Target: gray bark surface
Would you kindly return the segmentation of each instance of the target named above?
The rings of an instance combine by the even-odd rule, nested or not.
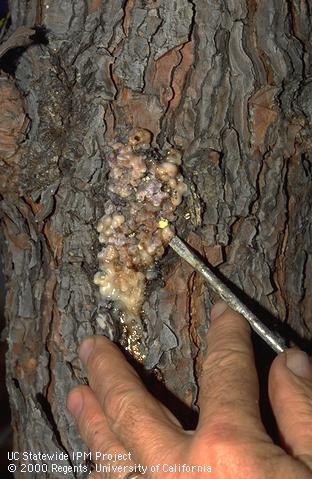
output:
[[[8,350],[7,357],[7,385],[11,400],[16,451],[84,451],[73,421],[66,409],[66,395],[74,385],[85,380],[77,354],[77,345],[88,335],[105,333],[94,320],[100,310],[97,287],[93,283],[93,275],[98,269],[97,254],[100,248],[95,227],[104,212],[103,206],[107,197],[107,165],[105,158],[108,143],[121,128],[141,126],[154,133],[154,147],[162,149],[172,145],[183,150],[183,172],[191,191],[179,209],[178,232],[235,287],[244,291],[250,307],[272,326],[279,317],[282,332],[300,344],[309,346],[312,334],[312,244],[311,213],[312,193],[311,132],[312,96],[311,57],[311,14],[309,2],[304,0],[234,0],[219,1],[201,0],[108,0],[104,2],[97,0],[11,0],[12,33],[20,26],[45,25],[49,43],[29,45],[20,55],[14,76],[2,72],[0,79],[0,136],[2,232],[7,286],[6,306]],[[144,320],[148,334],[149,352],[145,365],[184,404],[195,408],[198,388],[198,378],[205,350],[210,308],[214,298],[201,278],[169,250],[159,264],[159,276],[149,287],[144,308]],[[15,477],[34,478],[33,473],[17,473]],[[56,478],[56,474],[42,473],[41,478]],[[83,477],[78,472],[65,477]]]

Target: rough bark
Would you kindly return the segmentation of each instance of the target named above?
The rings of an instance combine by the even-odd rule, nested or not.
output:
[[[94,320],[98,309],[98,293],[92,279],[98,265],[96,255],[99,247],[95,225],[104,212],[107,170],[105,158],[108,143],[117,131],[128,126],[139,126],[153,131],[155,148],[165,148],[170,144],[184,151],[183,170],[191,191],[180,209],[178,231],[238,290],[244,290],[246,302],[272,326],[279,317],[282,332],[301,344],[309,345],[312,333],[310,316],[312,307],[311,148],[312,83],[311,78],[311,10],[307,0],[228,0],[224,1],[196,0],[108,0],[104,2],[97,0],[11,0],[12,24],[10,35],[20,26],[45,25],[48,42],[29,46],[20,54],[14,74],[1,73],[0,139],[2,218],[7,286],[7,386],[10,394],[16,450],[72,452],[83,448],[72,420],[65,408],[66,395],[70,388],[85,379],[77,355],[77,345],[86,335],[103,332]],[[150,287],[144,307],[150,352],[145,364],[183,404],[195,407],[212,297],[203,280],[169,250],[160,263],[159,276]],[[25,478],[34,476],[30,473],[15,475]],[[57,477],[43,473],[40,477]]]

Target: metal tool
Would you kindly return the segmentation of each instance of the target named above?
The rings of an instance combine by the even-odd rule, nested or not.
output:
[[[203,275],[215,293],[217,293],[232,309],[243,315],[253,329],[272,349],[278,353],[283,352],[285,348],[284,341],[276,336],[252,313],[230,289],[203,263],[187,246],[179,237],[174,236],[171,240],[169,244],[176,253],[193,267],[198,272]]]

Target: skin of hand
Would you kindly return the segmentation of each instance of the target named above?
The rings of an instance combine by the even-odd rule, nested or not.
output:
[[[312,367],[308,356],[300,350],[289,349],[277,356],[272,363],[269,376],[269,396],[284,448],[275,445],[267,434],[261,420],[258,404],[258,381],[255,365],[249,325],[243,317],[229,309],[222,301],[213,307],[208,335],[208,353],[204,361],[200,384],[199,402],[200,410],[199,422],[195,431],[184,431],[175,417],[146,390],[139,377],[116,346],[104,337],[95,336],[86,339],[80,347],[79,356],[87,371],[90,386],[77,386],[69,393],[67,407],[76,420],[81,436],[94,455],[98,451],[104,454],[122,454],[125,460],[117,464],[141,464],[148,468],[143,477],[150,479],[168,478],[173,479],[250,479],[312,479]],[[209,465],[213,472],[164,472],[161,468],[163,464]],[[128,473],[111,473],[93,472],[90,477],[97,479],[109,478],[123,479]],[[107,465],[110,461],[102,455],[97,464]],[[151,472],[151,467],[159,464],[159,472]]]

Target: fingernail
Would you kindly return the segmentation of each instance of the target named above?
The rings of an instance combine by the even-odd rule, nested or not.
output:
[[[86,365],[87,362],[91,352],[94,349],[95,345],[95,338],[93,337],[89,337],[83,341],[79,348],[79,357],[83,364]]]
[[[211,319],[212,321],[224,313],[227,308],[227,304],[223,301],[218,301],[213,307],[211,311]]]
[[[70,413],[76,418],[79,416],[83,406],[83,397],[81,391],[77,390],[72,390],[69,394],[67,400],[67,407]]]
[[[286,364],[289,369],[295,374],[300,377],[308,379],[311,379],[312,375],[312,367],[308,356],[304,351],[294,349],[286,350]]]

